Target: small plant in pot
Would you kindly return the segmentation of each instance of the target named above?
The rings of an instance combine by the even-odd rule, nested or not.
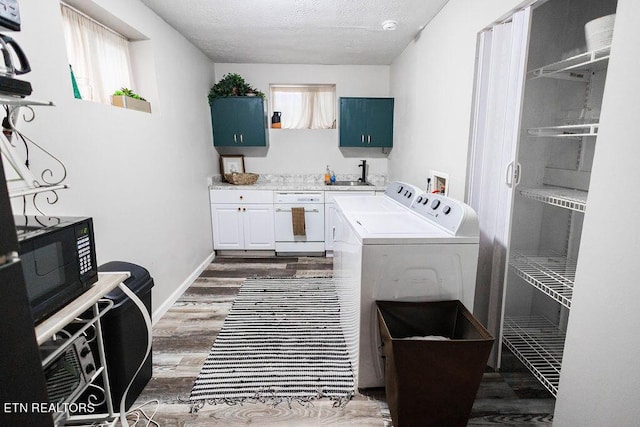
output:
[[[123,87],[120,89],[115,91],[113,95],[116,96],[127,96],[136,99],[144,101],[146,101],[147,100],[134,92],[130,89]]]
[[[111,101],[113,106],[136,110],[145,112],[150,113],[151,111],[150,103],[144,98],[139,95],[128,88],[123,87],[120,89],[115,91],[111,97]]]
[[[224,75],[222,79],[211,88],[208,97],[210,105],[216,98],[235,96],[258,96],[264,99],[266,95],[248,84],[239,74],[233,73],[229,73]]]

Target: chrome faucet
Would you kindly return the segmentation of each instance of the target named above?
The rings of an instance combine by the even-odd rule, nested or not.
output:
[[[359,164],[359,167],[362,167],[362,173],[361,178],[360,178],[357,180],[363,183],[366,183],[366,160],[362,160],[361,162],[363,163]]]

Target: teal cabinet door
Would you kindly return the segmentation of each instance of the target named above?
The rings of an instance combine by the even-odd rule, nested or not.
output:
[[[367,146],[376,147],[393,147],[393,122],[394,98],[377,98],[368,100],[367,109]]]
[[[229,98],[217,98],[219,99],[214,99],[211,105],[211,114],[214,146],[231,146],[236,145],[234,139],[236,132],[236,107],[233,99]]]
[[[237,107],[237,111],[239,139],[240,146],[266,146],[266,135],[268,131],[266,117],[264,102],[262,98],[255,97],[243,98],[236,98],[240,102]]]
[[[341,147],[361,147],[365,146],[366,142],[365,136],[366,132],[366,98],[340,98],[340,125],[339,134]]]
[[[247,146],[266,146],[268,140],[267,135],[266,112],[263,98],[256,97],[227,97],[214,99],[211,107],[211,111],[214,146],[234,146],[238,147]]]
[[[340,101],[340,147],[393,147],[393,118],[394,98],[364,98],[342,97]]]

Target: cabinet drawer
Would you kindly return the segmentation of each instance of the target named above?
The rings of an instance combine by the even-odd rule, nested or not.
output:
[[[265,190],[210,190],[210,198],[212,204],[225,204],[229,203],[238,204],[248,203],[259,204],[273,204],[273,192]]]

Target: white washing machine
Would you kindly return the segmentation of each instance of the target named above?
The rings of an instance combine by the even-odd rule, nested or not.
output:
[[[460,201],[437,194],[416,193],[410,198],[407,184],[394,182],[387,189],[384,196],[336,198],[334,264],[334,274],[341,306],[341,320],[359,389],[384,386],[383,367],[375,306],[375,300],[429,301],[459,299],[469,310],[473,309],[478,252],[479,230],[477,217],[472,208]]]
[[[353,210],[371,212],[396,212],[406,210],[413,202],[422,191],[418,188],[410,184],[397,181],[388,185],[383,196],[348,196],[340,197],[339,195],[334,197],[340,199],[344,210]]]

